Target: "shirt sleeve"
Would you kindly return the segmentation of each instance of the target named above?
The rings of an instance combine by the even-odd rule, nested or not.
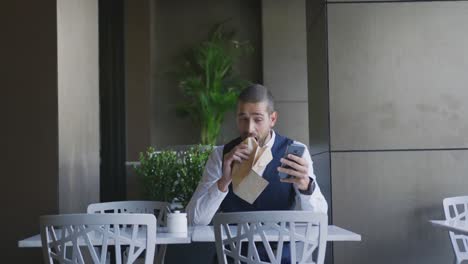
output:
[[[293,185],[296,192],[296,207],[295,209],[299,210],[312,211],[326,214],[328,210],[328,204],[320,190],[320,188],[317,183],[313,168],[313,163],[308,148],[303,144],[299,142],[295,141],[295,143],[300,144],[305,146],[305,150],[302,157],[306,160],[309,166],[308,170],[310,179],[314,182],[310,186],[311,189],[313,189],[311,194],[304,194],[300,192],[296,185]]]
[[[194,225],[206,225],[210,223],[212,218],[219,208],[220,205],[226,196],[228,192],[223,192],[218,189],[217,182],[222,177],[222,158],[223,146],[215,147],[208,160],[200,182],[195,191],[186,209],[189,224]]]

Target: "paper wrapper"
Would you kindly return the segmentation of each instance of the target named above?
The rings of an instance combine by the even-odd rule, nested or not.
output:
[[[241,163],[235,163],[233,167],[232,176],[233,192],[242,199],[251,204],[256,200],[269,183],[258,173],[267,166],[272,159],[271,148],[260,148],[253,138],[248,138],[242,142],[243,144],[247,144],[251,152],[249,159],[245,160]]]

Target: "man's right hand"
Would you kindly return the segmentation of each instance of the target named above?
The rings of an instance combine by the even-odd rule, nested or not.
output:
[[[232,180],[232,167],[235,162],[241,163],[249,158],[251,151],[246,144],[240,143],[228,153],[224,155],[223,168],[223,173],[222,177],[218,180],[217,184],[220,191],[225,192],[228,190],[228,187]]]

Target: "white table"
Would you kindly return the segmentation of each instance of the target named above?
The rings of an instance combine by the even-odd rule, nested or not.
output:
[[[173,233],[168,233],[167,227],[158,227],[156,237],[156,244],[187,244],[191,243],[191,239],[193,231],[193,227],[189,227],[188,233],[177,234]],[[18,241],[18,247],[40,247],[42,246],[40,234],[35,235],[22,240]],[[60,231],[56,234],[60,235]]]
[[[327,241],[361,241],[361,235],[355,233],[342,228],[338,227],[334,225],[328,225],[328,232]],[[198,226],[193,230],[192,237],[192,242],[214,242],[215,240],[213,226]]]
[[[458,233],[468,235],[468,221],[464,220],[430,220],[431,224],[435,226],[440,227],[444,229]]]
[[[167,232],[167,228],[163,227],[158,227],[157,231],[156,240],[156,244],[188,244],[192,242],[215,242],[214,232],[212,226],[198,226],[194,227],[189,227],[188,234],[175,234]],[[328,234],[327,241],[361,241],[361,235],[355,233],[339,227],[332,225],[328,225]],[[40,234],[34,236],[18,241],[18,247],[40,247],[42,246]]]

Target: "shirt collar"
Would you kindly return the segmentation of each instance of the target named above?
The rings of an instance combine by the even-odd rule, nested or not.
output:
[[[274,129],[270,130],[271,135],[270,139],[264,146],[264,148],[268,148],[267,147],[271,149],[275,141],[275,136],[276,138],[275,131],[273,130]]]

